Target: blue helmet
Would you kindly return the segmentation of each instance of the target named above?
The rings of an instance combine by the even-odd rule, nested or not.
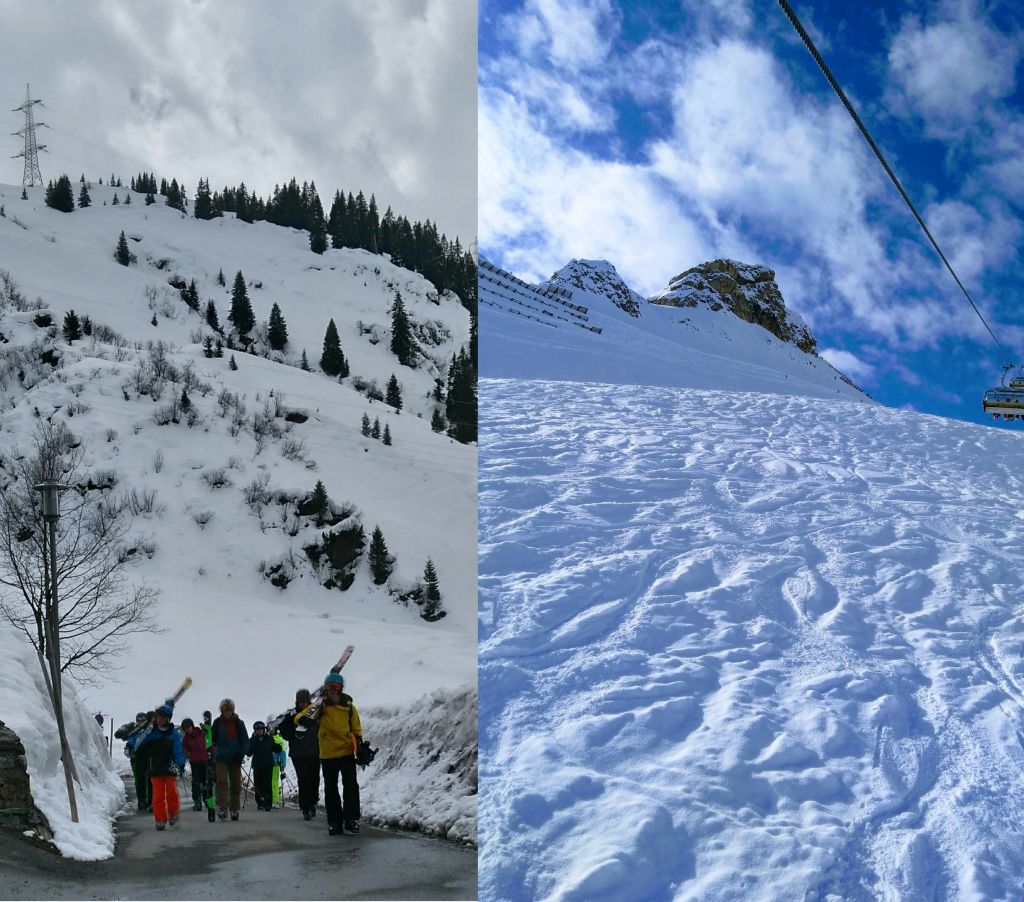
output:
[[[332,684],[337,684],[344,688],[345,682],[344,677],[339,673],[329,673],[324,679],[324,685]]]
[[[173,706],[165,703],[156,709],[156,713],[163,714],[169,718],[173,717]]]

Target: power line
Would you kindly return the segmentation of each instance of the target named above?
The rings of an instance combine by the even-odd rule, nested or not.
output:
[[[779,0],[780,5],[825,77],[857,126],[862,135],[881,164],[947,269],[1007,362],[1011,367],[1010,356],[997,337],[956,273],[897,177],[814,44],[810,36],[804,28],[787,0]]]

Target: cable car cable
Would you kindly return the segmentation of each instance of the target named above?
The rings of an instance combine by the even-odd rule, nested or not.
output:
[[[941,249],[905,190],[835,78],[787,0],[777,0],[801,38],[823,74],[848,112],[927,237],[993,340],[1004,356],[1004,360],[1009,361],[1010,356],[973,300]]]

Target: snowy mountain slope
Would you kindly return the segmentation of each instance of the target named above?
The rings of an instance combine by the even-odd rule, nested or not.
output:
[[[601,260],[574,260],[552,275],[550,279],[540,285],[541,289],[548,286],[561,287],[599,297],[607,298],[620,309],[634,317],[640,317],[644,303],[644,298],[628,286],[609,262]]]
[[[425,351],[442,364],[469,339],[469,315],[455,295],[438,298],[435,288],[420,275],[394,265],[382,256],[355,249],[328,249],[322,256],[310,252],[307,233],[262,222],[244,223],[227,213],[223,219],[195,220],[159,202],[146,207],[143,193],[132,192],[132,205],[102,206],[116,192],[123,201],[128,190],[93,185],[94,205],[66,215],[44,206],[41,189],[28,189],[29,201],[20,200],[21,187],[0,186],[0,203],[5,206],[6,218],[0,218],[0,267],[12,271],[25,295],[42,298],[61,316],[72,308],[114,328],[131,341],[162,340],[186,345],[194,330],[204,325],[204,317],[190,311],[167,281],[175,275],[197,281],[203,311],[208,300],[215,300],[221,323],[226,325],[234,273],[243,271],[257,322],[266,322],[272,303],[278,302],[289,328],[288,359],[297,364],[304,349],[312,366],[320,359],[328,319],[334,318],[353,373],[376,381],[382,390],[392,372],[397,374],[413,412],[430,414],[428,399],[437,369],[400,367],[380,337],[390,329],[389,305],[395,289],[400,290],[410,316],[424,334],[429,330],[441,341]],[[112,259],[120,231],[124,230],[139,263],[123,268]],[[215,279],[222,270],[228,285],[221,287]],[[156,289],[156,300],[150,301],[146,289]],[[150,325],[154,311],[160,325]]]
[[[480,659],[483,804],[481,896],[499,899],[1017,899],[1024,879],[1024,612],[1019,599],[1022,524],[1018,437],[1005,432],[854,402],[764,394],[486,379],[480,479]]]
[[[551,280],[543,285],[570,289],[571,302],[586,307],[588,322],[600,333],[549,318],[543,323],[531,318],[529,312],[509,300],[491,272],[482,265],[480,279],[481,316],[480,339],[482,376],[492,378],[546,379],[695,388],[718,388],[742,391],[761,390],[793,395],[868,400],[866,396],[822,358],[808,354],[756,324],[742,320],[729,309],[714,309],[709,305],[677,308],[645,302],[636,317],[620,307],[618,291],[608,292],[607,285],[626,285],[606,261],[575,261]],[[601,279],[584,278],[584,268],[599,273]],[[585,290],[579,285],[593,286],[595,291]]]
[[[298,686],[315,687],[348,642],[357,648],[345,671],[351,693],[364,711],[409,703],[430,689],[475,690],[476,451],[430,430],[435,366],[401,367],[387,345],[393,290],[400,289],[418,334],[439,339],[424,351],[440,365],[469,337],[469,316],[454,295],[440,298],[423,278],[364,251],[329,250],[321,257],[309,252],[306,234],[261,223],[190,219],[160,204],[146,207],[137,193],[130,206],[99,207],[108,188],[93,188],[94,207],[65,215],[47,208],[30,188],[30,201],[19,200],[20,189],[3,189],[6,218],[0,218],[0,263],[30,300],[40,298],[57,326],[70,307],[120,335],[79,339],[69,347],[53,328],[37,325],[35,311],[0,310],[0,399],[0,458],[29,445],[37,423],[63,420],[85,444],[85,475],[109,474],[113,492],[153,497],[136,519],[135,532],[144,538],[130,577],[160,589],[156,616],[163,633],[136,636],[107,681],[81,691],[86,704],[120,723],[159,703],[188,674],[195,680],[177,715],[196,717],[230,695],[248,723],[288,707]],[[338,529],[361,524],[366,540],[378,524],[397,563],[391,581],[396,593],[413,587],[429,555],[436,564],[448,616],[432,624],[371,579],[364,546],[347,590],[329,589],[305,550],[329,531],[297,513],[296,504],[321,479],[343,518]],[[229,368],[229,357],[207,359],[196,341],[203,324],[166,282],[170,275],[196,279],[202,303],[214,297],[224,323],[230,296],[215,280],[222,267],[229,285],[236,269],[244,271],[258,322],[279,302],[292,338],[282,362],[236,352],[237,372]],[[325,327],[333,316],[353,374],[384,383],[395,372],[405,395],[401,413],[342,382],[296,367],[303,347],[315,368]],[[181,391],[190,366],[193,422],[156,422]],[[131,237],[138,264],[123,268],[111,258],[121,228]],[[139,386],[158,358],[177,373],[148,393]],[[393,446],[360,435],[363,414],[389,428]],[[273,425],[261,441],[254,432],[261,417]],[[263,500],[245,499],[253,485],[265,485]],[[270,582],[283,573],[292,580],[283,590]],[[48,350],[58,367],[39,361]]]

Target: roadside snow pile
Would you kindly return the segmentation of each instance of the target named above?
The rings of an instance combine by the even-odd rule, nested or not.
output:
[[[362,714],[364,733],[373,748],[380,748],[376,760],[367,769],[362,789],[363,812],[374,823],[439,835],[451,840],[475,844],[477,837],[477,693],[476,687],[464,687],[455,691],[437,690],[409,705],[368,710]]]
[[[114,770],[104,740],[102,729],[83,706],[70,682],[63,681],[66,728],[80,782],[75,786],[80,820],[77,825],[71,822],[58,733],[36,652],[23,637],[4,627],[0,632],[0,717],[20,738],[25,748],[32,795],[36,806],[46,817],[54,834],[54,842],[64,856],[81,860],[99,860],[112,857],[114,850],[113,822],[124,798],[124,785]]]
[[[1024,612],[1020,597],[1024,528],[1019,435],[869,404],[763,394],[512,381],[484,381],[480,469],[480,646],[482,803],[480,897],[493,899],[630,900],[1020,899],[1024,875]]]

